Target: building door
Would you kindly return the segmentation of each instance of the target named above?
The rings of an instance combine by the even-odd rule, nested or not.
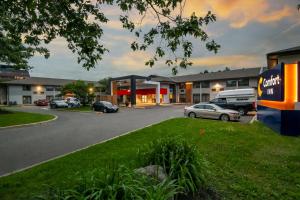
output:
[[[210,95],[208,94],[202,94],[201,102],[209,102],[210,98]]]
[[[142,103],[147,103],[147,95],[142,95]]]
[[[31,96],[23,96],[23,104],[32,104],[32,100]]]
[[[200,94],[193,94],[193,103],[195,104],[200,103]]]

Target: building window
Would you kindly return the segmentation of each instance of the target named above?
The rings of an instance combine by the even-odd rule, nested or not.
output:
[[[180,93],[179,98],[180,103],[185,103],[186,101],[186,95],[185,94],[181,94]]]
[[[34,91],[33,94],[37,94],[37,91]]]
[[[193,94],[193,103],[200,103],[200,94]]]
[[[46,87],[46,91],[54,91],[54,87],[50,86],[46,86],[45,89]]]
[[[201,88],[209,88],[210,86],[210,82],[208,81],[203,81],[205,82],[201,82]]]
[[[249,78],[242,78],[244,79],[239,79],[238,82],[238,86],[249,86]]]
[[[200,88],[200,82],[194,82],[193,84],[193,88]]]
[[[23,96],[23,104],[31,104],[32,102],[31,96]]]
[[[185,89],[186,88],[184,83],[180,83],[179,85],[179,89]]]
[[[45,93],[46,92],[42,91],[40,93],[41,95]]]
[[[53,100],[54,98],[54,96],[50,95],[51,96],[46,96],[46,100],[49,101]]]
[[[202,96],[201,101],[204,102],[209,102],[210,98],[210,94],[204,94],[206,93],[202,94]]]
[[[57,91],[61,91],[62,87],[60,86],[56,86],[55,89]]]
[[[236,87],[237,85],[237,80],[227,80],[226,83],[226,87]]]
[[[29,85],[23,85],[23,91],[31,91],[31,86]]]

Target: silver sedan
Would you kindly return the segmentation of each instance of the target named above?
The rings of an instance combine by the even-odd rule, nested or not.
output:
[[[219,119],[223,121],[236,121],[240,119],[240,115],[239,112],[232,110],[222,108],[214,104],[207,104],[201,103],[189,107],[185,107],[184,111],[184,115],[188,117],[195,118],[199,117],[202,118]]]

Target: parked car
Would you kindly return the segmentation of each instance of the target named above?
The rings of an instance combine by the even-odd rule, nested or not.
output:
[[[79,100],[79,99],[72,97],[67,97],[65,100],[65,101],[68,105],[70,107],[80,107],[81,105],[81,104]]]
[[[92,108],[94,111],[98,111],[106,113],[118,112],[119,108],[118,106],[112,104],[112,103],[105,101],[96,101],[96,102],[92,104]]]
[[[199,117],[202,118],[219,119],[223,121],[236,121],[240,119],[240,115],[239,112],[235,111],[236,110],[225,109],[218,106],[214,104],[208,104],[200,103],[202,104],[197,104],[189,107],[185,107],[184,111],[184,115],[188,117],[195,118]]]
[[[57,108],[68,108],[68,104],[63,100],[52,100],[50,103],[50,108],[54,109]]]
[[[37,106],[48,106],[48,102],[49,104],[48,100],[44,99],[40,99],[36,101],[34,101],[34,104]]]
[[[255,90],[250,88],[251,89],[242,89],[230,90],[222,91],[217,94],[216,98],[208,102],[219,106],[223,108],[239,111],[240,115],[245,115],[250,111],[256,111],[256,94]]]

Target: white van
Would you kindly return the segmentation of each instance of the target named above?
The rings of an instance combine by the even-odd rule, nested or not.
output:
[[[212,103],[224,108],[231,109],[239,111],[240,115],[245,115],[250,111],[255,111],[256,109],[256,91],[252,88],[248,88],[250,89],[242,89],[228,90],[222,91],[217,94],[215,99],[211,100],[210,103]]]

